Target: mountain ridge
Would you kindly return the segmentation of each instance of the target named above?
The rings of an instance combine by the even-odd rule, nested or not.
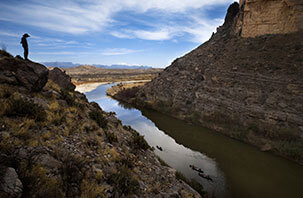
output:
[[[150,69],[154,68],[150,66],[138,65],[134,65],[116,64],[109,65],[95,64],[81,64],[69,62],[59,62],[55,61],[57,62],[40,62],[44,65],[50,67],[55,67],[68,68],[82,66],[88,65],[90,66],[94,66],[99,68],[112,69]]]

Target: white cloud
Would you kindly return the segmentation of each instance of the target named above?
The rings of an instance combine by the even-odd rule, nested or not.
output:
[[[129,39],[134,38],[132,35],[125,33],[114,31],[109,33],[111,34],[111,35],[116,37],[119,38],[125,38]]]
[[[153,31],[139,30],[133,31],[132,33],[138,38],[146,40],[168,40],[172,38],[174,36],[175,32],[167,30],[168,29],[162,29],[160,30]]]
[[[147,1],[139,0],[80,0],[76,1],[70,0],[60,1],[62,0],[54,0],[44,1],[33,0],[29,1],[21,1],[14,3],[16,4],[0,2],[1,11],[0,14],[0,20],[9,21],[26,25],[31,25],[50,30],[74,34],[80,34],[95,31],[101,31],[115,20],[112,19],[115,14],[121,11],[131,11],[137,13],[143,13],[149,11],[160,11],[166,14],[169,13],[183,13],[191,9],[205,8],[209,6],[224,4],[233,2],[233,0],[164,0],[151,0]],[[148,32],[138,32],[137,34],[140,36],[149,38]],[[155,35],[164,38],[170,37],[163,32]],[[122,37],[126,35],[119,35],[114,33],[116,37]]]
[[[223,24],[224,19],[219,19],[209,20],[201,18],[194,16],[192,16],[193,22],[190,26],[182,27],[182,30],[187,33],[191,35],[192,35],[192,37],[191,41],[193,42],[200,43],[204,42],[209,39],[212,33],[212,32],[216,32],[216,28],[221,25]]]
[[[124,49],[126,48],[114,48],[110,49],[107,49],[101,52],[101,55],[108,56],[120,55],[124,55],[138,52],[141,52],[142,50]]]
[[[222,4],[231,3],[234,1],[232,0],[164,0],[151,0],[147,1],[137,0],[116,0],[126,7],[134,9],[138,11],[139,12],[145,12],[151,10],[159,10],[167,12],[184,12],[189,9],[194,9],[201,8],[207,6],[217,5]]]
[[[212,33],[212,32],[216,32],[217,27],[223,24],[224,19],[215,19],[211,20],[199,17],[200,16],[189,16],[190,23],[186,24],[177,24],[170,26],[161,27],[160,29],[156,27],[152,30],[148,31],[144,30],[123,30],[123,32],[116,32],[116,34],[112,36],[121,35],[126,35],[123,37],[116,36],[119,38],[137,38],[145,40],[171,40],[174,42],[178,42],[177,38],[185,34],[189,34],[191,38],[190,37],[190,41],[197,43],[202,43],[209,39]]]
[[[20,35],[15,33],[4,31],[0,30],[0,34],[1,36],[5,36],[19,38],[21,34]]]

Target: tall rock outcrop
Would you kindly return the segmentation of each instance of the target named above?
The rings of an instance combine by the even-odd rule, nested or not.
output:
[[[253,37],[262,35],[267,34],[284,34],[298,31],[303,29],[303,0],[240,0],[240,6],[242,7],[241,20],[238,21],[238,30],[243,37]]]
[[[20,58],[15,58],[6,52],[1,50],[0,51],[0,83],[5,83],[15,85],[21,85],[27,88],[28,90],[33,91],[39,91],[44,87],[48,80],[48,69],[44,66],[40,64]]]
[[[177,59],[156,78],[141,88],[137,94],[136,103],[140,105],[144,105],[173,116],[217,130],[229,136],[257,146],[264,150],[270,150],[284,156],[303,163],[303,67],[303,35],[302,31],[286,34],[274,34],[268,35],[267,32],[262,33],[259,29],[255,29],[253,23],[248,20],[247,9],[251,10],[250,16],[265,15],[271,12],[272,6],[279,6],[281,1],[247,1],[243,8],[236,3],[232,4],[228,10],[224,25],[218,28],[217,33],[213,35],[211,39],[183,57]],[[297,15],[292,15],[286,18],[276,14],[277,18],[268,18],[268,23],[276,21],[287,24],[289,17],[300,18],[302,11]],[[239,36],[239,22],[244,18],[242,29],[242,36]],[[263,2],[265,7],[258,9],[254,7],[258,2]],[[255,36],[265,33],[264,35],[248,39],[248,32]],[[295,3],[293,9],[296,10]]]

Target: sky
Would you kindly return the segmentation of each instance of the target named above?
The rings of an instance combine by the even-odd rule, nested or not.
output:
[[[189,52],[208,40],[217,27],[223,24],[225,15],[228,7],[235,0],[46,0],[0,0],[0,48],[5,49],[13,55],[23,55],[23,49],[20,43],[20,39],[25,32],[32,36],[27,39],[29,44],[29,59],[38,62],[49,62],[58,61],[85,64],[102,64],[109,65],[114,64],[143,65],[157,67],[166,67],[175,59]]]

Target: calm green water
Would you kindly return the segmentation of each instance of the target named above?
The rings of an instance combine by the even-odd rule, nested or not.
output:
[[[207,191],[217,197],[256,198],[283,198],[303,198],[303,167],[285,159],[261,152],[253,147],[226,137],[211,130],[198,126],[194,126],[154,111],[145,109],[139,110],[123,105],[116,101],[106,96],[106,90],[113,85],[101,85],[100,87],[86,94],[89,101],[95,101],[106,111],[111,111],[115,112],[124,125],[130,125],[142,135],[144,135],[148,143],[156,148],[157,145],[162,147],[163,151],[156,149],[155,153],[163,159],[168,164],[172,167],[183,173],[186,177],[195,179],[202,184]],[[202,178],[194,171],[189,168],[190,163],[202,169],[213,178],[214,182],[209,182]]]

